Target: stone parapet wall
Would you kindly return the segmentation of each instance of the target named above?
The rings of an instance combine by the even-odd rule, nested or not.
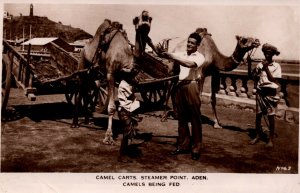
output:
[[[231,96],[223,94],[218,94],[216,95],[217,101],[217,106],[224,106],[230,108],[240,109],[254,113],[255,113],[256,103],[256,101],[252,98],[243,98],[236,96]],[[277,119],[286,121],[286,122],[295,124],[299,124],[299,108],[289,107],[281,100],[279,103],[277,110],[276,117]],[[203,92],[202,95],[202,102],[206,104],[210,103],[210,98],[211,94],[209,93]]]

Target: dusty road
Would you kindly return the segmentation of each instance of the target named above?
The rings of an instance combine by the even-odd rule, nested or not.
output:
[[[276,120],[276,131],[275,145],[272,150],[265,147],[266,143],[262,141],[255,145],[248,144],[253,136],[255,115],[253,112],[221,107],[217,107],[223,129],[214,129],[211,124],[212,113],[208,104],[203,104],[202,108],[203,132],[203,148],[200,160],[196,161],[191,160],[190,155],[181,155],[173,156],[168,153],[175,149],[177,130],[177,121],[170,119],[166,122],[161,122],[159,116],[162,111],[155,111],[142,114],[144,118],[139,127],[140,139],[133,140],[131,146],[132,163],[121,163],[117,161],[117,157],[121,138],[119,120],[115,118],[113,124],[117,145],[111,146],[102,144],[107,124],[106,115],[95,114],[94,124],[71,129],[72,107],[66,103],[64,97],[60,95],[55,95],[38,97],[36,102],[30,103],[20,92],[13,88],[9,101],[9,108],[12,112],[11,120],[1,122],[1,172],[8,172],[129,172],[176,172],[243,173],[298,173],[298,125]]]

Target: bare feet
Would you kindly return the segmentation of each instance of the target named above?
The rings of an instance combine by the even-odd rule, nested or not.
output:
[[[127,156],[121,156],[121,154],[118,158],[118,162],[127,163],[132,163],[133,162],[132,159],[131,159]]]
[[[104,140],[103,138],[103,143],[107,145],[114,145],[115,143],[115,141],[113,139],[113,135],[111,131],[106,131],[105,136]]]
[[[214,119],[214,128],[217,129],[222,129],[222,127],[219,123],[218,119]]]
[[[249,144],[253,145],[257,143],[259,141],[259,137],[257,137],[251,141],[250,142]]]
[[[272,148],[273,146],[273,142],[271,140],[267,143],[266,147]]]
[[[214,127],[216,129],[222,129],[222,126],[217,122],[215,122]]]

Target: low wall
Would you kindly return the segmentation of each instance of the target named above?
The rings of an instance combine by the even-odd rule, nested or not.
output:
[[[220,77],[220,89],[217,95],[217,105],[225,106],[228,107],[244,109],[245,110],[255,112],[255,108],[256,104],[255,99],[255,95],[256,91],[253,84],[253,81],[249,79],[248,75],[246,70],[242,69],[238,69],[228,72],[221,72]],[[299,123],[299,74],[283,73],[282,79],[279,80],[280,87],[278,91],[279,95],[281,98],[278,107],[276,115],[277,119],[284,120],[290,123]],[[210,87],[211,77],[207,77],[205,81],[202,99],[204,103],[209,103],[211,94]]]

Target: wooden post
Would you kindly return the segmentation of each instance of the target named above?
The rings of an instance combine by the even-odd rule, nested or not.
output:
[[[29,84],[30,70],[30,58],[31,44],[29,44],[27,55],[27,60],[25,70],[25,86],[26,88]]]
[[[18,75],[17,80],[20,81],[21,79],[23,68],[23,60],[20,60],[19,65]]]

